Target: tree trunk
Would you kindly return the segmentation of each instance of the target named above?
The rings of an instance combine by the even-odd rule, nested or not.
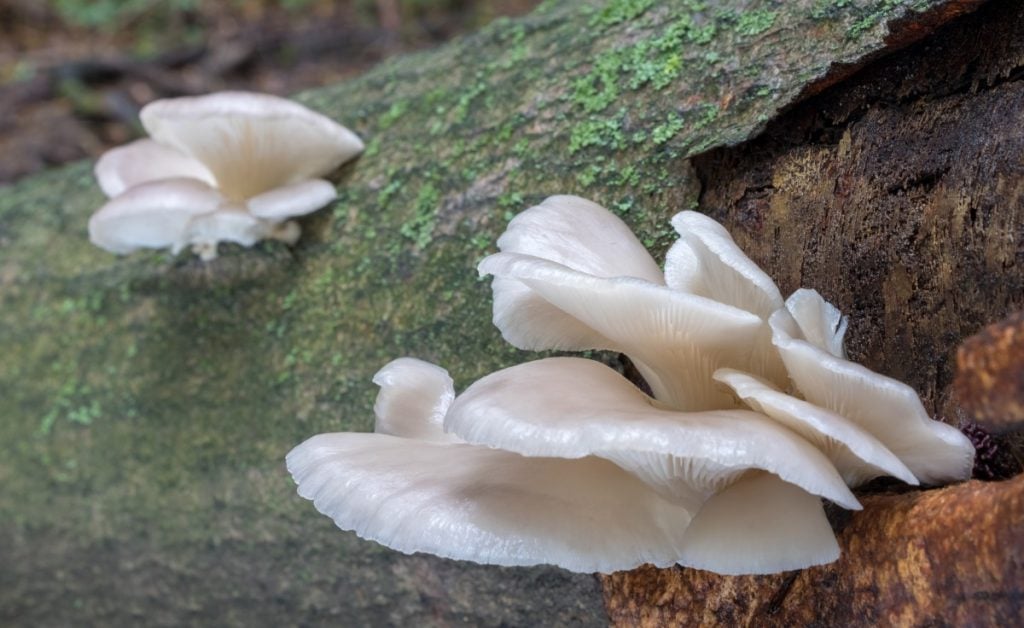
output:
[[[338,173],[339,202],[306,220],[296,249],[269,242],[250,250],[226,247],[214,263],[156,253],[117,259],[87,243],[85,221],[103,200],[84,163],[0,189],[0,568],[0,624],[121,624],[602,624],[607,620],[598,581],[552,568],[500,569],[395,553],[341,532],[296,495],[282,464],[286,451],[315,432],[371,428],[374,372],[390,359],[408,354],[445,365],[461,386],[495,369],[537,356],[510,349],[490,324],[490,291],[474,270],[512,214],[553,193],[579,193],[618,211],[659,257],[672,241],[669,217],[694,205],[722,220],[784,290],[813,286],[852,317],[848,337],[853,358],[914,385],[937,415],[955,423],[957,406],[949,395],[954,349],[963,338],[1023,305],[1022,201],[1024,13],[1010,0],[956,0],[721,2],[551,2],[523,20],[504,20],[441,49],[388,62],[360,79],[302,95],[307,104],[354,128],[369,142],[365,155]],[[946,619],[941,606],[883,594],[873,615],[851,614],[813,574],[830,572],[840,584],[852,568],[880,588],[901,562],[881,565],[877,581],[863,571],[887,559],[886,543],[934,543],[937,552],[974,551],[949,542],[976,508],[1000,509],[990,529],[1008,558],[991,569],[956,574],[984,584],[958,590],[1020,613],[1021,502],[1018,481],[866,498],[864,511],[839,526],[845,554],[835,566],[767,579],[708,579],[703,595],[735,607],[732,617],[764,623],[760,610],[782,608],[782,616],[865,622],[874,617]],[[683,570],[640,570],[602,580],[616,621],[713,618],[690,609],[687,588],[704,575]],[[918,532],[890,535],[878,522],[933,516]],[[939,587],[951,573],[936,562],[921,584]]]

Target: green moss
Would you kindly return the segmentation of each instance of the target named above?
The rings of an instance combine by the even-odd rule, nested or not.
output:
[[[847,38],[856,39],[866,32],[882,24],[887,18],[891,18],[909,3],[901,0],[880,0],[868,7],[866,12],[850,26],[847,32]],[[932,6],[933,2],[923,1],[918,0],[910,3],[910,8],[916,11],[922,11]]]
[[[644,13],[654,5],[654,0],[609,0],[600,11],[596,12],[590,20],[590,27],[609,27],[636,19]]]
[[[440,192],[434,184],[428,181],[420,188],[415,202],[413,218],[401,225],[399,231],[402,235],[411,240],[421,249],[425,247],[430,243],[436,222],[436,212],[440,197]]]
[[[665,143],[677,134],[684,127],[684,121],[679,115],[673,112],[663,124],[659,125],[652,130],[651,137],[652,142],[656,145],[661,145]]]
[[[524,197],[519,191],[505,193],[498,198],[498,206],[504,209],[523,209],[524,203]]]
[[[378,127],[381,131],[386,130],[399,120],[408,109],[409,105],[408,101],[400,100],[391,104],[388,110],[378,118]]]
[[[636,90],[649,84],[659,91],[663,90],[679,77],[683,70],[685,62],[683,52],[687,44],[703,45],[711,41],[717,31],[716,25],[712,22],[699,23],[697,18],[687,13],[672,21],[658,34],[638,41],[628,46],[613,49],[598,56],[589,72],[575,81],[571,101],[588,113],[600,112],[616,101],[623,89]]]
[[[394,196],[402,189],[403,183],[400,179],[396,179],[388,182],[380,191],[377,196],[377,202],[381,207],[386,207]]]
[[[616,150],[622,147],[625,140],[625,136],[622,127],[622,120],[625,115],[625,111],[621,109],[615,118],[595,117],[590,117],[577,124],[572,131],[568,148],[569,154],[574,154],[587,147],[598,147],[608,150]]]
[[[811,11],[811,16],[815,19],[821,19],[834,16],[851,4],[852,0],[817,0]]]
[[[457,102],[452,114],[453,123],[457,124],[462,122],[466,119],[470,106],[476,98],[488,90],[487,84],[482,82],[478,82],[467,89],[459,95]]]
[[[599,56],[595,61],[593,70],[573,83],[572,101],[588,113],[595,113],[603,110],[613,103],[619,97],[618,80],[624,63],[623,56],[617,51],[612,53]]]
[[[40,421],[38,433],[43,436],[49,435],[57,421],[61,419],[82,425],[89,425],[95,420],[100,418],[102,414],[101,402],[94,397],[92,389],[88,386],[74,380],[68,380],[60,389],[50,408]]]
[[[771,10],[763,9],[754,11],[747,11],[740,13],[736,21],[735,31],[738,33],[745,36],[754,36],[762,33],[773,26],[778,16],[778,12]]]

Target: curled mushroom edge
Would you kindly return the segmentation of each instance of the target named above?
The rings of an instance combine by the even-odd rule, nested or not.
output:
[[[209,95],[159,100],[145,106],[139,117],[150,136],[107,151],[97,162],[93,170],[101,189],[111,199],[93,214],[87,225],[91,242],[116,254],[127,254],[141,248],[167,248],[176,253],[189,245],[203,260],[215,259],[219,242],[233,242],[247,247],[267,238],[294,245],[302,231],[294,219],[322,208],[338,197],[334,185],[322,177],[361,153],[365,145],[352,131],[298,103],[276,96],[247,92],[222,92]]]
[[[722,226],[707,216],[685,210],[671,220],[681,238],[668,251],[664,273],[625,223],[598,204],[573,196],[554,196],[514,217],[498,241],[499,251],[479,262],[480,274],[493,276],[494,322],[509,343],[530,350],[611,350],[627,354],[651,388],[653,397],[601,362],[572,357],[545,358],[505,368],[479,379],[458,395],[446,370],[413,358],[399,358],[377,372],[376,432],[320,434],[293,448],[286,461],[300,493],[342,528],[402,552],[421,552],[497,565],[553,564],[577,572],[613,572],[644,564],[689,566],[728,575],[773,573],[828,563],[839,558],[839,546],[823,511],[823,498],[849,510],[862,508],[850,489],[886,475],[914,485],[960,481],[969,477],[975,450],[955,427],[930,419],[913,388],[845,359],[846,318],[814,290],[801,289],[784,301],[773,281],[742,252]]]

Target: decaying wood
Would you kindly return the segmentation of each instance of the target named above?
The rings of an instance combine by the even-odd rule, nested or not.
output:
[[[957,376],[955,383],[958,402],[973,419],[987,428],[998,433],[1024,430],[1024,312],[1017,312],[1004,320],[989,326],[963,343],[957,352]]]

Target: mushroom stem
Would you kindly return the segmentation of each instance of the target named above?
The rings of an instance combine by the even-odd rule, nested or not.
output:
[[[268,237],[285,243],[292,247],[298,240],[301,234],[301,228],[296,221],[291,220],[272,226],[269,231]]]
[[[192,249],[193,252],[198,255],[203,262],[210,262],[218,257],[217,247],[217,243],[213,242],[202,242],[193,244]]]

